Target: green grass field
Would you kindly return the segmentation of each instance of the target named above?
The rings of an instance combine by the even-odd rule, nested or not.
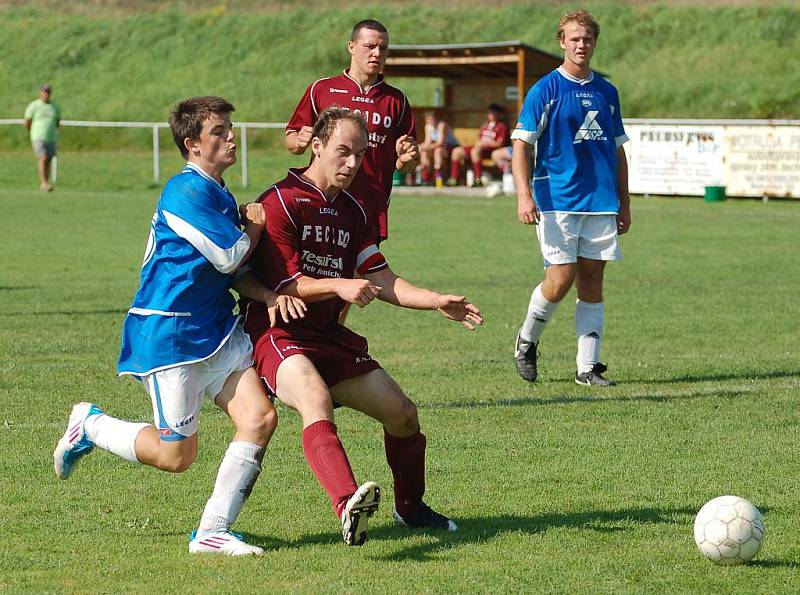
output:
[[[634,199],[632,232],[623,239],[624,261],[609,266],[606,287],[607,323],[603,354],[620,385],[603,392],[574,386],[573,295],[565,300],[541,343],[541,382],[531,386],[517,377],[512,362],[512,341],[542,267],[532,230],[516,223],[514,200],[395,196],[392,208],[392,236],[384,251],[396,272],[422,285],[465,294],[483,310],[487,324],[473,334],[428,312],[403,311],[381,303],[350,313],[351,326],[370,337],[371,351],[417,403],[428,442],[428,503],[454,516],[462,529],[456,534],[417,534],[392,526],[389,497],[371,524],[370,539],[363,548],[344,547],[333,512],[302,457],[299,416],[283,407],[262,475],[237,527],[268,552],[258,560],[189,556],[186,537],[197,521],[232,430],[226,418],[211,407],[203,409],[200,458],[186,474],[174,476],[128,464],[100,450],[88,457],[67,483],[55,480],[51,454],[73,402],[92,399],[118,417],[149,420],[149,400],[137,385],[114,376],[121,322],[138,281],[138,270],[158,190],[101,190],[61,187],[51,195],[6,186],[0,193],[3,265],[0,269],[0,533],[0,592],[339,592],[792,593],[800,591],[800,510],[797,505],[800,439],[797,397],[800,386],[798,303],[800,204],[735,200],[711,205],[695,199]],[[699,555],[692,538],[693,515],[706,500],[728,492],[747,497],[764,512],[768,537],[756,561],[743,567],[717,568]],[[358,480],[374,479],[392,494],[378,424],[350,411],[338,411],[337,421]],[[258,192],[239,192],[246,201]]]

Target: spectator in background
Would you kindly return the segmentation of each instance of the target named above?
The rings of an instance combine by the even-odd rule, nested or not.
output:
[[[512,155],[512,146],[505,146],[492,151],[491,158],[499,170],[504,174],[511,173]]]
[[[482,186],[482,160],[491,157],[493,151],[510,144],[509,129],[504,121],[505,115],[505,109],[498,104],[492,103],[488,107],[487,121],[481,126],[477,140],[474,146],[455,147],[451,155],[451,175],[447,182],[449,186],[457,186],[461,173],[461,167],[464,163],[466,156],[469,155],[474,176],[473,186]]]
[[[422,171],[422,184],[428,184],[431,180],[431,164],[433,167],[433,178],[437,187],[442,185],[443,181],[442,166],[452,150],[460,144],[453,134],[450,125],[433,110],[427,110],[424,115],[425,119],[424,140],[419,146]]]
[[[40,180],[40,190],[48,192],[54,190],[50,181],[51,161],[56,154],[58,129],[60,121],[60,109],[57,103],[51,101],[52,87],[49,83],[41,84],[39,92],[39,98],[33,101],[28,105],[24,115],[24,124],[26,129],[30,131],[30,136],[34,152],[37,158],[38,171]]]

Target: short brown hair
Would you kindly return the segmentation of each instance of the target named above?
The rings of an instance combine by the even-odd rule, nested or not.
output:
[[[379,33],[386,33],[388,36],[388,31],[384,25],[375,19],[366,19],[359,22],[353,27],[351,35],[351,41],[355,42],[357,39],[361,29],[370,29],[378,32]]]
[[[593,29],[595,40],[599,39],[600,29],[599,25],[588,11],[581,9],[576,10],[576,11],[564,14],[559,21],[556,37],[559,41],[563,40],[565,26],[571,22],[576,22],[580,25]]]
[[[187,139],[199,139],[204,122],[212,115],[227,115],[235,111],[234,106],[222,97],[212,96],[202,96],[189,98],[177,104],[171,109],[169,121],[171,131],[175,142],[184,158],[188,158],[189,154],[184,142]]]
[[[364,116],[348,109],[337,107],[330,107],[323,110],[320,114],[313,128],[312,137],[318,137],[325,147],[341,121],[350,121],[355,127],[363,132],[365,136],[368,136],[368,130]]]

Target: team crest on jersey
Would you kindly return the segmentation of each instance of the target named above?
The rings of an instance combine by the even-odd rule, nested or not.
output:
[[[600,111],[594,110],[591,111],[587,112],[584,121],[577,132],[573,141],[573,144],[579,144],[586,140],[599,140],[604,141],[608,139],[596,119]]]

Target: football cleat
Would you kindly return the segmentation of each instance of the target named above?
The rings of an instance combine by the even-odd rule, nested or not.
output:
[[[367,538],[367,531],[368,519],[377,511],[380,500],[380,487],[374,482],[366,482],[360,486],[354,494],[348,499],[341,517],[343,539],[346,544],[357,546],[363,545]]]
[[[603,373],[607,371],[607,365],[597,362],[590,371],[576,374],[575,380],[576,384],[587,386],[614,386],[615,382],[609,380],[603,377]]]
[[[519,375],[524,379],[530,382],[534,382],[537,378],[537,354],[538,344],[524,340],[521,336],[521,328],[517,335],[515,346],[515,358],[514,356],[515,365]]]
[[[405,517],[399,514],[395,508],[394,513],[394,519],[397,524],[413,528],[426,528],[450,531],[457,531],[458,528],[455,522],[441,514],[433,510],[422,501],[422,508],[416,513]]]
[[[80,459],[92,452],[94,444],[85,433],[85,422],[90,416],[104,413],[96,404],[81,402],[74,406],[69,418],[66,431],[57,444],[54,454],[54,469],[58,478],[64,480],[69,478]]]
[[[198,534],[195,529],[190,535],[189,548],[189,553],[208,553],[232,556],[253,555],[260,555],[264,553],[263,549],[259,547],[245,543],[242,535],[229,530],[225,531],[209,531]]]

